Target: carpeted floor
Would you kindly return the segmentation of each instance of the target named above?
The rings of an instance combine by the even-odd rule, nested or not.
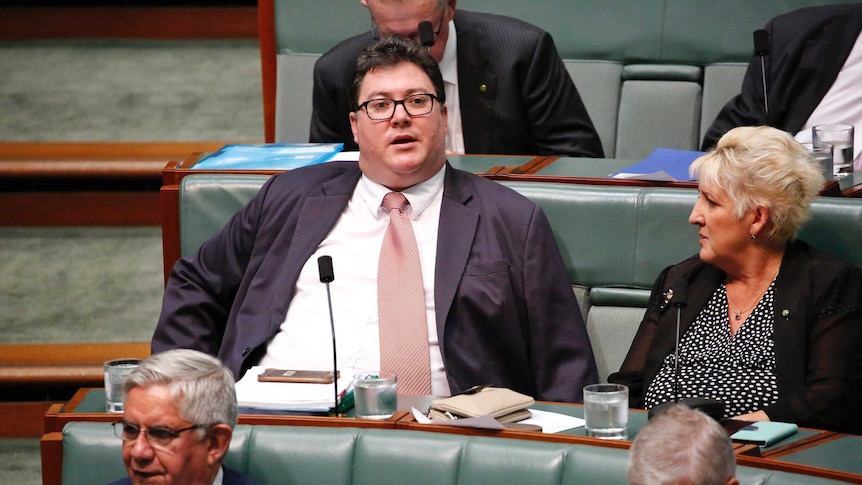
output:
[[[218,141],[262,141],[263,127],[259,48],[255,40],[232,41],[53,41],[0,43],[0,142],[59,142]],[[127,341],[148,341],[159,313],[162,287],[161,237],[159,228],[0,228],[0,343]],[[38,439],[0,439],[0,484],[41,485],[41,465]]]

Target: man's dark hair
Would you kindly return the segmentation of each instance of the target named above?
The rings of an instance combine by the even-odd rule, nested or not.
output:
[[[437,63],[427,50],[427,48],[405,39],[393,36],[389,36],[375,41],[364,49],[357,58],[354,77],[349,92],[349,98],[353,102],[352,110],[356,110],[359,103],[358,99],[360,88],[366,74],[376,68],[383,67],[392,67],[405,62],[415,64],[423,70],[433,83],[438,103],[445,103],[445,95],[443,78]]]

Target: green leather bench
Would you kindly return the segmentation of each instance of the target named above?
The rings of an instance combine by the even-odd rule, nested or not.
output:
[[[391,484],[432,485],[509,485],[627,484],[628,449],[578,444],[568,444],[406,430],[291,426],[237,425],[225,464],[250,476],[262,484],[295,485],[387,485]],[[121,455],[121,442],[113,433],[110,423],[70,422],[63,429],[62,485],[90,485],[108,482],[125,476]],[[752,466],[739,466],[737,472],[741,484],[781,483],[790,485],[839,483],[828,479]],[[748,459],[752,463],[767,465],[764,460]]]
[[[555,233],[569,276],[583,313],[597,362],[600,380],[619,369],[645,311],[653,282],[663,268],[699,252],[697,229],[687,222],[698,193],[693,189],[530,182],[505,182],[505,184],[536,202],[543,208]],[[193,174],[182,179],[179,194],[181,254],[192,254],[204,240],[219,230],[235,212],[254,196],[268,177],[259,175]],[[800,237],[822,250],[842,258],[858,266],[862,266],[862,251],[858,250],[862,235],[862,200],[819,196],[813,204],[813,218],[802,229]]]
[[[602,141],[606,158],[641,159],[657,147],[698,150],[704,134],[724,104],[740,90],[742,77],[753,50],[752,32],[776,15],[807,6],[848,2],[852,0],[726,0],[718,3],[687,0],[542,0],[534,2],[519,0],[459,0],[456,8],[507,15],[526,21],[549,31],[575,82]],[[356,2],[347,5],[341,0],[271,0],[260,3],[263,11],[272,11],[272,20],[262,17],[261,32],[274,30],[270,43],[262,42],[264,70],[264,96],[274,102],[267,122],[276,142],[307,142],[311,109],[312,70],[315,59],[345,38],[370,30],[370,15]],[[270,71],[276,79],[267,78]]]

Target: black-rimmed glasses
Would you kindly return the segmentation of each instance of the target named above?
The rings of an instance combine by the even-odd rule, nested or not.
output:
[[[124,441],[132,441],[136,440],[142,431],[150,445],[163,447],[168,445],[182,433],[190,430],[203,428],[206,426],[200,425],[194,425],[184,428],[176,430],[166,427],[161,426],[149,427],[143,429],[138,425],[121,421],[113,423],[114,432],[116,436]]]
[[[358,105],[356,111],[364,109],[367,116],[372,120],[379,121],[391,119],[394,116],[397,105],[401,104],[409,116],[422,116],[431,112],[433,108],[434,100],[438,98],[434,94],[421,93],[411,95],[399,100],[388,98],[377,98],[366,101]]]

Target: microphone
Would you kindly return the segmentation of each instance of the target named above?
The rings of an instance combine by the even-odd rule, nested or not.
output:
[[[648,420],[659,414],[676,404],[680,403],[692,409],[699,409],[717,421],[723,418],[725,406],[723,402],[704,398],[689,398],[681,399],[681,392],[679,357],[681,318],[681,311],[687,304],[687,298],[688,284],[681,279],[674,282],[669,291],[668,298],[677,310],[674,355],[674,374],[673,389],[674,399],[651,408],[648,412]]]
[[[331,257],[327,255],[318,257],[319,280],[326,285],[327,298],[328,302],[332,340],[333,368],[334,403],[333,410],[336,415],[338,414],[338,384],[339,374],[337,366],[335,330],[334,325],[334,320],[330,290],[330,284],[334,279],[334,271]]]
[[[768,104],[767,89],[765,65],[765,56],[769,54],[769,35],[768,31],[761,29],[753,31],[754,50],[755,54],[760,57],[761,65],[764,102],[764,125],[767,125],[768,113]]]
[[[432,23],[429,21],[423,21],[418,24],[418,29],[420,44],[428,49],[430,55],[430,48],[434,45],[436,41]]]

